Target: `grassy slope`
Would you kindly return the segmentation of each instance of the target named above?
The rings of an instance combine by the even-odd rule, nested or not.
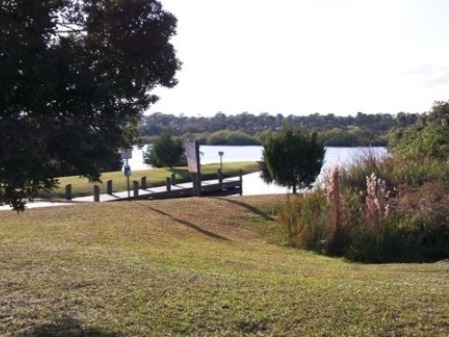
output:
[[[0,212],[0,336],[304,336],[449,336],[449,266],[445,264],[413,265],[360,265],[315,255],[272,244],[277,239],[272,236],[276,203],[286,196],[181,199],[160,201],[144,201],[80,205],[56,208],[27,210],[24,214]]]

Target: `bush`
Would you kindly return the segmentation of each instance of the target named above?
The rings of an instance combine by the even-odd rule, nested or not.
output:
[[[415,237],[420,239],[419,253],[427,260],[434,260],[449,256],[449,195],[446,193],[449,187],[449,183],[441,180],[436,181],[428,182],[418,187],[404,187],[401,192],[401,196],[398,201],[398,213],[401,219],[403,219],[414,232]]]
[[[449,256],[449,197],[446,192],[449,187],[447,182],[437,181],[416,187],[404,186],[393,190],[387,186],[386,182],[373,174],[369,177],[365,177],[365,187],[361,194],[357,187],[341,184],[339,177],[339,168],[330,171],[326,183],[326,190],[317,189],[313,192],[291,200],[280,210],[278,218],[282,225],[282,232],[287,243],[295,247],[311,250],[333,256],[341,256],[354,261],[371,263],[435,261]],[[361,172],[363,168],[350,170]],[[344,171],[344,176],[348,177],[349,173]]]
[[[297,248],[301,248],[321,252],[325,251],[326,239],[328,235],[328,229],[326,224],[327,220],[328,208],[323,191],[318,190],[313,193],[306,194],[302,196],[293,196],[283,205],[278,214],[278,219],[282,225],[282,236],[285,243]]]
[[[169,131],[159,137],[156,137],[153,141],[152,146],[149,146],[147,150],[144,154],[144,162],[155,167],[167,167],[171,168],[174,166],[182,166],[186,164],[185,150],[181,139],[173,137],[171,131]]]
[[[403,132],[390,157],[380,158],[374,153],[369,153],[350,167],[331,171],[326,181],[327,198],[323,198],[323,192],[319,189],[283,210],[279,220],[289,222],[287,227],[291,242],[296,246],[343,257],[357,261],[376,263],[413,261],[417,262],[432,261],[449,257],[449,160],[449,102],[437,102],[430,114],[425,116],[414,126]],[[320,202],[320,206],[314,205],[316,200]]]
[[[291,129],[287,124],[280,133],[268,137],[263,146],[263,161],[269,174],[274,182],[279,185],[291,188],[294,195],[298,189],[302,189],[311,188],[320,172],[324,161],[325,149],[322,142],[318,140],[316,133],[306,133],[298,129]]]
[[[366,178],[370,176],[374,173],[375,176],[386,181],[387,185],[390,185],[391,176],[389,173],[394,166],[393,158],[389,157],[383,158],[373,150],[364,154],[359,158],[357,158],[353,164],[340,170],[341,178],[341,184],[346,188],[350,188],[356,191],[362,191],[366,189]]]
[[[419,251],[419,241],[414,237],[414,233],[409,231],[397,222],[393,218],[385,217],[373,224],[366,226],[360,223],[358,225],[352,226],[349,235],[350,244],[345,248],[344,256],[349,259],[360,262],[371,263],[406,262],[417,261],[422,262],[422,257]]]
[[[206,143],[209,145],[242,145],[240,146],[249,145],[260,145],[260,141],[253,137],[243,132],[238,131],[234,131],[224,130],[225,131],[220,131],[210,134],[207,138]]]

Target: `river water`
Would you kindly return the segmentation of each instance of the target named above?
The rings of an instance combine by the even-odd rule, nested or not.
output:
[[[223,153],[221,159],[223,163],[230,162],[253,161],[261,161],[263,146],[200,146],[201,158],[201,164],[220,163],[220,157],[219,152]],[[355,161],[370,153],[379,156],[383,156],[387,153],[385,148],[381,147],[327,147],[323,167],[318,180],[322,179],[324,174],[332,167],[336,165],[344,166],[349,165]],[[258,172],[249,174],[243,176],[243,195],[273,194],[286,193],[289,191],[284,187],[278,186],[274,184],[267,185],[261,179]],[[145,147],[142,149],[134,148],[132,154],[132,159],[128,160],[133,171],[151,168],[151,166],[144,163],[142,158]]]

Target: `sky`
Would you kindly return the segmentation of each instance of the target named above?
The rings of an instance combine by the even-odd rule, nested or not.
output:
[[[178,20],[177,35],[171,40],[183,65],[177,75],[178,85],[172,89],[156,88],[153,92],[161,98],[146,113],[161,112],[167,114],[210,117],[219,112],[231,115],[247,112],[257,115],[262,113],[290,115],[329,114],[348,116],[361,112],[369,114],[375,113],[422,112],[429,111],[434,101],[449,100],[449,0],[214,0],[160,0],[164,8],[176,16]]]

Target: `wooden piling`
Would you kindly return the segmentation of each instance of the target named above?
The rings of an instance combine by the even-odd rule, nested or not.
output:
[[[65,191],[65,199],[68,200],[72,200],[72,184],[68,184],[67,186],[66,184]]]
[[[112,180],[108,180],[107,183],[107,194],[112,195],[113,193],[113,184]]]
[[[145,176],[143,177],[141,177],[141,189],[147,189],[147,177]]]
[[[171,180],[168,176],[166,179],[166,186],[167,192],[170,192],[171,190]]]
[[[133,194],[134,198],[137,198],[139,194],[139,185],[138,181],[133,181]]]
[[[99,202],[100,200],[100,187],[98,185],[94,185],[94,202]]]

